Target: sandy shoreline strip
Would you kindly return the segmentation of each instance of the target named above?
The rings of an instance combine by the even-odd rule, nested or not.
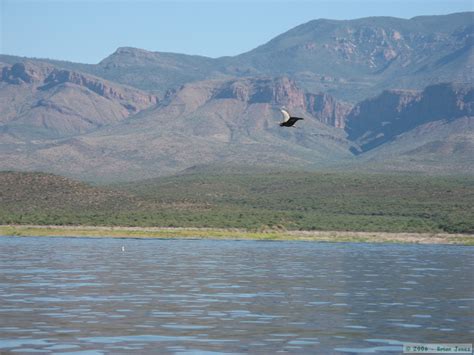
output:
[[[299,241],[344,242],[389,243],[437,244],[474,245],[474,234],[423,233],[360,232],[340,231],[296,231],[276,230],[254,231],[239,229],[193,228],[142,227],[76,226],[12,225],[0,225],[0,236],[20,236],[24,237],[32,236],[69,237],[114,238],[135,238],[188,239],[240,240],[276,240]]]

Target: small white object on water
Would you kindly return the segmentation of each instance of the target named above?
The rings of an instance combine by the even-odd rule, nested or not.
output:
[[[122,252],[126,251],[125,250],[125,247],[123,245],[121,248]]]

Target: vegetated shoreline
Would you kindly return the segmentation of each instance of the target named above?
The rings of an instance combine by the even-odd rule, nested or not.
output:
[[[69,237],[92,238],[123,238],[146,239],[197,239],[220,240],[258,240],[291,241],[336,242],[375,243],[429,244],[474,245],[474,234],[424,233],[361,232],[345,231],[306,231],[268,230],[255,231],[242,229],[155,227],[81,226],[66,225],[62,226],[52,225],[0,225],[0,236],[39,237]]]

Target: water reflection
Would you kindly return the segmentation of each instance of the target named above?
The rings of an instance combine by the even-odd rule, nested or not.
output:
[[[474,334],[473,317],[474,293],[472,247],[421,246],[271,242],[89,239],[1,237],[0,245],[0,351],[74,353],[143,352],[180,353],[254,353],[265,352],[400,353],[404,342],[471,342]]]

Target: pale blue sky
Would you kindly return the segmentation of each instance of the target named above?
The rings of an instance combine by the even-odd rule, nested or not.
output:
[[[59,59],[85,63],[96,63],[122,46],[130,46],[149,50],[202,55],[216,57],[243,53],[300,24],[317,18],[350,19],[371,16],[390,16],[406,18],[422,15],[434,15],[473,10],[473,0],[292,0],[207,0],[179,0],[175,1],[129,0],[0,0],[0,53],[32,57]]]

